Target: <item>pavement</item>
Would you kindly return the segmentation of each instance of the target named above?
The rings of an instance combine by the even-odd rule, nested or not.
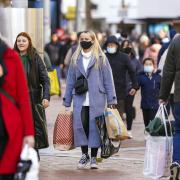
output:
[[[137,115],[135,121],[134,119],[132,134],[133,132],[133,139],[123,141],[120,149],[119,153],[115,155],[110,158],[105,160],[101,163],[99,163],[99,170],[90,170],[87,166],[87,169],[83,170],[77,170],[77,164],[81,156],[81,152],[79,148],[69,151],[59,151],[54,149],[52,144],[54,124],[59,111],[63,108],[62,103],[62,98],[55,96],[51,97],[50,107],[46,110],[48,130],[49,136],[50,147],[46,149],[40,151],[41,158],[40,165],[40,180],[102,180],[128,180],[126,179],[135,180],[144,180],[148,179],[143,176],[143,166],[145,146],[144,129],[142,114],[140,108],[140,97],[139,92],[135,99],[135,106],[137,111]],[[63,92],[65,87],[63,85]]]

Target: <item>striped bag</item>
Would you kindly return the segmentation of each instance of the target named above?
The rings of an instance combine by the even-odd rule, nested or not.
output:
[[[70,111],[63,111],[59,113],[55,123],[54,130],[53,138],[53,142],[54,148],[58,150],[65,151],[69,150],[74,149],[73,131],[73,119],[72,112]]]

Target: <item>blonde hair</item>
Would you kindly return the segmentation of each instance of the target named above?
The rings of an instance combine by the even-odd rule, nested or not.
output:
[[[100,59],[100,55],[102,57],[102,61],[104,65],[106,62],[106,57],[104,53],[101,48],[99,43],[94,32],[92,31],[83,31],[85,32],[80,32],[82,33],[80,34],[85,33],[89,34],[93,42],[94,42],[91,49],[92,49],[92,56],[95,57],[96,63],[95,62],[95,67],[98,68]],[[81,52],[82,48],[80,44],[80,39],[78,45],[78,46],[76,50],[72,56],[71,62],[74,64],[77,64],[77,61]]]

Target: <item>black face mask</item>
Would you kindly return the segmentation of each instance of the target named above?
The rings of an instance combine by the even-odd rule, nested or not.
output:
[[[84,49],[88,49],[94,44],[90,41],[81,41],[80,43],[82,48]]]
[[[127,48],[123,48],[123,52],[127,54],[130,54],[132,52],[132,48],[128,47]]]

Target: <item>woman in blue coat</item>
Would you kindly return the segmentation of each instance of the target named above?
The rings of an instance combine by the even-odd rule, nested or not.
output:
[[[85,31],[81,33],[79,40],[79,45],[72,58],[68,73],[66,90],[64,98],[64,106],[69,107],[71,106],[72,98],[73,100],[73,122],[74,138],[74,142],[76,147],[81,147],[82,152],[82,156],[78,164],[78,168],[83,168],[87,165],[90,160],[88,153],[88,148],[91,148],[91,169],[97,169],[98,167],[96,162],[96,158],[98,150],[101,144],[100,136],[96,124],[95,118],[103,114],[107,105],[111,106],[117,103],[116,95],[113,80],[112,71],[108,61],[104,53],[103,53],[97,40],[94,32],[89,31]],[[88,90],[82,94],[78,94],[75,89],[75,85],[78,78],[83,76],[87,80],[88,84]]]
[[[145,127],[149,124],[150,120],[153,120],[156,114],[159,107],[159,100],[158,100],[160,88],[160,82],[161,80],[160,71],[156,71],[155,73],[155,63],[154,59],[150,58],[146,58],[143,62],[144,68],[144,72],[140,73],[138,79],[139,86],[141,89],[141,106],[143,113],[144,123]]]

